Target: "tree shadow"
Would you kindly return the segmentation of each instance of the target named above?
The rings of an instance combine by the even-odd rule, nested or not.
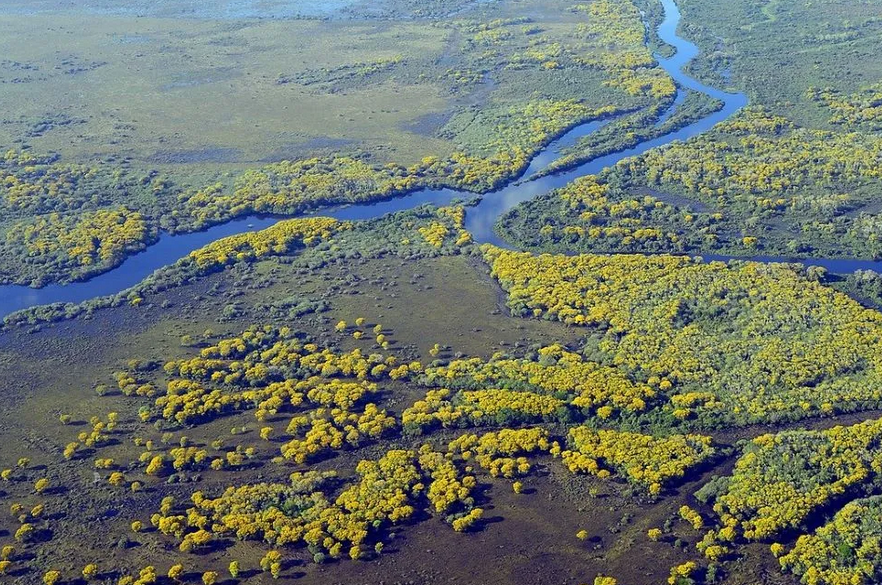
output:
[[[504,521],[504,517],[496,515],[495,516],[485,517],[480,518],[480,530],[484,529],[485,525],[490,525],[500,523]]]
[[[54,486],[47,489],[42,493],[45,495],[54,495],[52,496],[68,494],[69,489],[65,486]]]
[[[219,539],[213,540],[206,544],[193,549],[190,553],[201,556],[222,552],[230,548],[234,544],[230,540],[224,539]]]
[[[19,577],[24,576],[34,571],[32,568],[26,567],[17,567],[10,571],[7,571],[6,575],[13,577]]]
[[[48,528],[44,528],[34,531],[32,538],[33,542],[45,543],[51,540],[54,534],[52,530]]]

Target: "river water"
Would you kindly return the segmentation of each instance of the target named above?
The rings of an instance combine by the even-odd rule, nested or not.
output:
[[[625,158],[637,155],[676,140],[685,140],[701,133],[731,116],[747,104],[747,97],[740,93],[727,93],[701,83],[684,73],[681,69],[698,54],[698,47],[676,35],[681,13],[673,0],[661,0],[665,11],[665,17],[658,30],[659,37],[677,50],[671,58],[658,58],[659,63],[674,79],[680,87],[704,93],[724,103],[720,110],[674,132],[643,142],[632,148],[598,158],[568,171],[531,180],[532,174],[545,168],[559,156],[559,151],[602,126],[604,122],[593,121],[575,127],[550,144],[534,158],[522,176],[528,179],[513,182],[501,189],[484,195],[478,205],[466,209],[465,226],[477,242],[510,247],[495,234],[493,227],[499,217],[520,203],[565,185],[582,176],[595,174]],[[116,268],[86,281],[62,285],[53,284],[39,289],[16,285],[0,286],[0,317],[19,310],[38,305],[61,302],[79,302],[120,292],[137,284],[155,271],[218,239],[247,231],[267,228],[284,218],[277,217],[245,217],[195,233],[177,235],[163,234],[157,243],[140,253],[133,255]],[[449,189],[417,191],[402,197],[377,203],[347,206],[323,211],[318,214],[344,220],[366,220],[425,204],[445,205],[456,199],[470,198],[473,194]],[[882,273],[882,262],[844,259],[799,259],[804,264],[822,266],[835,273],[850,273],[860,269],[873,269]],[[756,257],[751,259],[766,262],[795,261],[787,258]],[[706,259],[731,259],[723,256],[705,256]]]

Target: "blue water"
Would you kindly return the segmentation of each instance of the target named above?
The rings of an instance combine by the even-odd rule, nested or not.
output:
[[[575,143],[577,139],[600,128],[605,122],[593,121],[577,126],[553,142],[534,158],[522,176],[526,178],[484,196],[476,206],[467,208],[465,226],[477,242],[510,247],[494,233],[493,226],[500,216],[519,204],[554,189],[562,187],[579,177],[596,173],[624,159],[676,140],[685,140],[701,133],[729,117],[746,105],[747,99],[742,93],[727,93],[705,85],[682,72],[683,66],[698,54],[698,47],[676,35],[676,30],[681,15],[673,0],[661,0],[665,11],[665,17],[658,30],[659,37],[677,50],[671,58],[657,60],[681,87],[704,93],[721,101],[725,105],[719,111],[674,132],[643,142],[633,148],[598,158],[563,173],[531,179],[532,174],[545,168],[560,156],[560,150]],[[140,253],[132,256],[116,268],[86,281],[64,285],[51,285],[38,289],[22,286],[0,286],[0,316],[37,305],[61,302],[81,302],[92,298],[114,294],[136,285],[155,271],[218,239],[247,231],[267,228],[283,218],[247,217],[213,227],[203,232],[178,235],[164,234],[155,245]],[[470,193],[449,189],[419,191],[388,201],[330,209],[319,214],[343,220],[365,220],[408,209],[424,204],[445,205],[456,199],[468,197]],[[859,269],[872,269],[882,272],[882,261],[806,259],[803,264],[823,266],[832,272],[849,273]],[[756,257],[762,262],[793,261],[785,258]],[[707,260],[731,258],[716,256],[704,256]]]

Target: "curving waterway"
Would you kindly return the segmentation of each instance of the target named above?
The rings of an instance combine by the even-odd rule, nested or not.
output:
[[[658,58],[659,63],[672,77],[680,88],[701,92],[721,101],[724,107],[704,118],[670,133],[641,143],[632,148],[601,157],[562,173],[531,179],[533,174],[544,169],[559,157],[561,149],[575,143],[577,139],[599,129],[605,122],[593,121],[575,127],[550,144],[534,158],[521,176],[526,178],[483,196],[477,205],[466,209],[465,227],[472,233],[474,241],[508,247],[494,232],[493,227],[499,217],[521,203],[554,189],[562,187],[581,176],[595,174],[625,158],[637,155],[676,140],[685,140],[701,133],[731,116],[747,104],[747,97],[740,93],[727,93],[699,82],[682,71],[683,67],[698,54],[697,46],[679,37],[676,32],[681,16],[674,0],[660,0],[666,14],[658,29],[658,36],[677,51],[671,58]],[[86,281],[62,285],[53,284],[39,289],[16,285],[0,286],[0,317],[16,311],[38,305],[61,302],[76,303],[102,296],[115,294],[137,284],[155,271],[218,239],[247,231],[267,228],[283,219],[279,217],[245,217],[200,232],[177,235],[163,234],[157,243],[140,253],[133,255],[116,268]],[[456,199],[468,197],[470,193],[449,189],[415,191],[408,195],[387,201],[329,209],[316,214],[344,220],[367,220],[426,204],[445,205]],[[859,269],[872,269],[882,272],[882,262],[844,259],[799,259],[804,264],[822,266],[835,273],[849,273]],[[787,258],[755,257],[759,262],[793,261]],[[727,257],[707,255],[706,259],[731,259]],[[683,101],[678,97],[675,106]]]

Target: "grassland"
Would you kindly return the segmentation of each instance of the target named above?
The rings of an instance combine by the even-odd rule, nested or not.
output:
[[[709,81],[726,84],[748,92],[753,102],[765,106],[803,126],[831,129],[829,109],[812,99],[809,88],[831,88],[851,94],[882,79],[879,50],[882,25],[878,17],[879,2],[849,2],[836,0],[808,3],[789,1],[744,0],[720,6],[701,0],[686,0],[681,6],[686,23],[684,30],[703,50],[695,64],[695,71]]]
[[[358,10],[329,19],[160,18],[162,8],[138,18],[95,6],[83,13],[66,9],[0,14],[0,82],[5,90],[0,95],[0,144],[9,149],[0,194],[2,257],[0,281],[39,284],[80,279],[112,267],[130,253],[152,243],[159,230],[188,231],[250,213],[295,213],[329,204],[391,197],[417,188],[451,186],[483,193],[518,175],[537,151],[575,124],[624,112],[661,111],[674,99],[675,87],[644,46],[644,27],[636,7],[627,0],[599,0],[589,6],[542,2],[478,4],[443,20],[433,8],[413,19],[414,3],[389,3],[389,10],[370,15]],[[98,212],[138,213],[145,224],[138,237],[125,242],[96,230],[70,236],[71,241],[94,238],[98,249],[88,260],[70,246],[48,248],[32,241]],[[26,42],[35,31],[41,31],[46,43]],[[38,217],[50,213],[65,215],[48,222]],[[38,193],[37,201],[23,200],[22,193]],[[355,182],[353,189],[328,188]]]

